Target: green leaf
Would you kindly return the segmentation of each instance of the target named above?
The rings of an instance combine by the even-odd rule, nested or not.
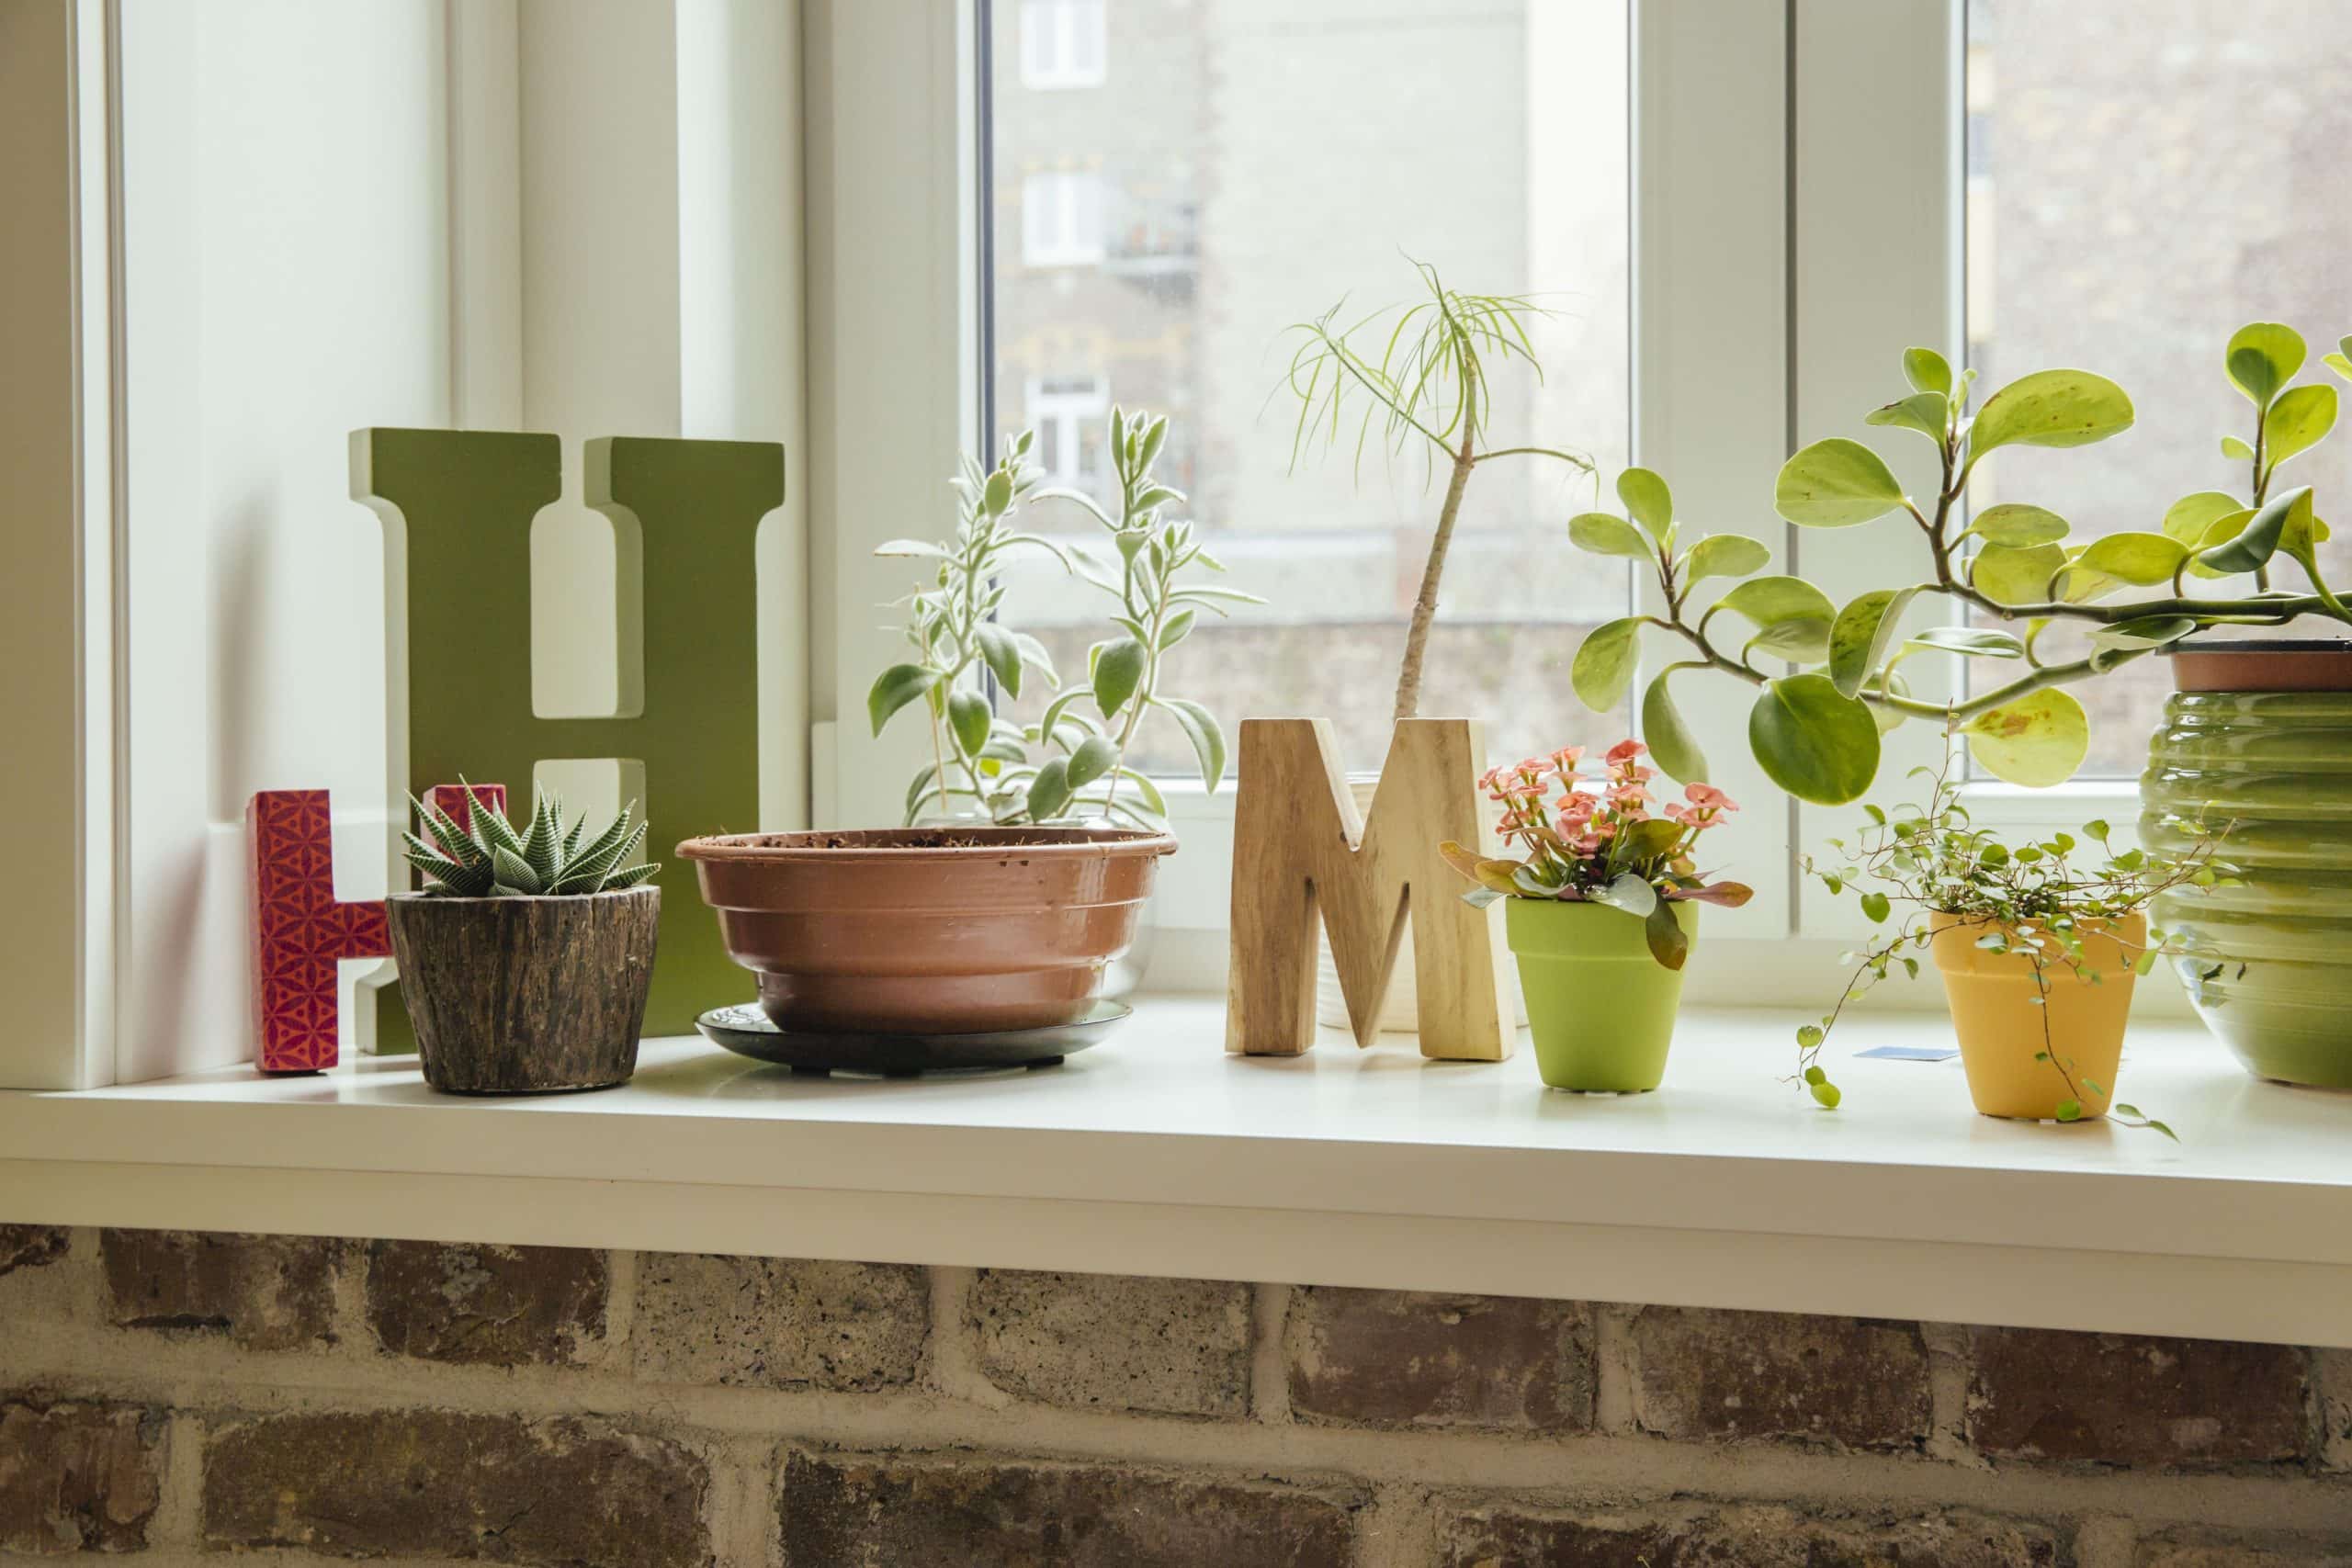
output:
[[[2290,382],[2305,360],[2307,350],[2304,340],[2293,328],[2278,322],[2254,322],[2241,328],[2229,340],[2225,349],[2225,369],[2231,382],[2259,409],[2267,409],[2279,391]]]
[[[2007,605],[2040,603],[2050,599],[2051,579],[2068,563],[2066,554],[2062,547],[2054,544],[2021,548],[1995,546],[1979,550],[1970,569],[1973,586],[1996,603]]]
[[[1060,815],[1069,801],[1072,792],[1068,781],[1068,759],[1055,756],[1044,763],[1031,783],[1025,798],[1031,821],[1042,823]]]
[[[1809,1094],[1826,1109],[1836,1110],[1843,1099],[1840,1090],[1830,1083],[1824,1082],[1811,1085]]]
[[[1947,432],[1949,400],[1942,394],[1930,391],[1918,391],[1877,409],[1864,418],[1869,425],[1915,430],[1940,445]]]
[[[1110,771],[1116,762],[1119,753],[1118,746],[1107,737],[1088,737],[1067,760],[1064,779],[1066,787],[1074,793]]]
[[[2208,565],[2203,558],[2206,553],[2230,542],[2241,535],[2256,516],[2255,509],[2239,505],[2235,510],[2218,517],[2209,524],[2201,539],[2191,547],[2198,553],[2188,565],[2191,576],[2206,579],[2220,579],[2233,575],[2231,571],[2219,570]]]
[[[1735,534],[1716,534],[1702,539],[1692,547],[1684,562],[1685,582],[1693,583],[1710,577],[1745,577],[1768,566],[1771,559],[1770,548],[1760,541]]]
[[[1050,687],[1058,687],[1059,678],[1049,651],[1036,637],[1016,631],[1010,634],[1023,664],[1039,671]]]
[[[1860,895],[1860,905],[1865,916],[1875,923],[1883,923],[1888,919],[1891,912],[1891,902],[1886,893],[1874,891]]]
[[[942,672],[937,670],[912,664],[898,664],[885,670],[876,679],[869,692],[867,705],[873,733],[878,736],[889,717],[905,705],[928,693],[940,681]]]
[[[1775,511],[1785,520],[1806,526],[1838,527],[1862,524],[1886,514],[1904,503],[1904,491],[1886,463],[1871,448],[1852,439],[1834,437],[1805,446],[1791,457],[1780,470],[1775,486]]]
[[[1162,626],[1159,646],[1163,652],[1174,647],[1189,635],[1194,624],[1195,613],[1188,608],[1176,610]]]
[[[1132,637],[1122,637],[1104,646],[1094,662],[1091,674],[1091,690],[1098,708],[1106,719],[1116,713],[1136,692],[1146,671],[1148,656],[1143,645]]]
[[[1594,712],[1608,713],[1623,701],[1638,656],[1639,618],[1626,617],[1600,626],[1588,635],[1572,659],[1571,684],[1579,699]]]
[[[1666,481],[1654,471],[1642,468],[1630,468],[1621,472],[1616,490],[1631,518],[1641,525],[1655,539],[1663,540],[1673,521],[1671,495]]]
[[[2082,705],[2070,693],[2046,688],[1968,720],[1962,728],[1973,755],[1988,772],[2007,782],[2031,787],[2049,787],[2070,779],[2088,753],[2089,726]]]
[[[1641,730],[1653,760],[1666,774],[1682,784],[1707,781],[1705,755],[1673,703],[1667,682],[1671,668],[1652,679],[1645,691],[1641,707]]]
[[[496,885],[518,894],[536,895],[544,891],[539,874],[525,859],[500,846],[492,851]]]
[[[1221,728],[1213,715],[1199,703],[1177,697],[1156,697],[1154,705],[1169,712],[1184,733],[1195,753],[1204,787],[1213,794],[1226,768],[1227,746]]]
[[[1568,528],[1571,543],[1577,547],[1595,554],[1648,559],[1652,547],[1633,526],[1623,520],[1605,513],[1584,513],[1570,518]]]
[[[1916,391],[1949,396],[1952,389],[1951,372],[1947,359],[1935,350],[1916,346],[1905,349],[1902,358],[1905,378]]]
[[[1880,752],[1880,730],[1865,704],[1841,694],[1825,674],[1803,673],[1770,682],[1751,709],[1747,729],[1752,751],[1770,781],[1799,799],[1820,805],[1842,805],[1861,796],[1876,775]]]
[[[1660,902],[1654,886],[1641,875],[1631,872],[1621,874],[1607,885],[1590,889],[1586,894],[1586,901],[1603,905],[1645,919]]]
[[[2005,386],[1985,400],[1971,429],[1969,446],[1971,464],[1996,447],[2016,443],[2052,447],[2071,447],[2100,441],[2131,427],[2135,414],[2130,399],[2120,386],[2104,377],[2078,369],[2052,369],[2032,373]]]
[[[1013,637],[1006,628],[994,622],[984,621],[975,629],[975,638],[983,661],[1009,697],[1017,699],[1020,695],[1023,663],[1022,652]]]
[[[2224,575],[2253,571],[2266,565],[2278,547],[2292,513],[2300,512],[2301,524],[2308,530],[2312,520],[2312,490],[2303,486],[2269,501],[2233,538],[2200,551],[2197,562],[2211,571]]]
[[[2340,340],[2338,350],[2324,355],[2323,362],[2326,367],[2346,379],[2352,380],[2352,335]]]
[[[2290,389],[2277,400],[2265,421],[2265,455],[2270,469],[2314,446],[2331,432],[2338,413],[2338,395],[2335,387],[2324,382]]]
[[[1828,674],[1841,695],[1856,697],[1880,665],[1899,626],[1903,612],[1917,592],[1916,588],[1897,591],[1879,590],[1859,595],[1839,611],[1830,628]]]
[[[1988,545],[2021,548],[2059,542],[2067,536],[2071,525],[2062,517],[2041,507],[2019,503],[2006,503],[1991,507],[1977,515],[1962,537],[1973,536],[1984,539]]]
[[[1907,647],[1923,648],[1969,656],[2010,659],[2024,658],[2026,650],[2023,642],[2012,635],[1993,629],[1965,626],[1940,626],[1924,629],[1909,639]]]
[[[967,758],[975,757],[987,743],[990,733],[992,711],[987,700],[978,693],[967,689],[957,689],[949,694],[947,699],[947,716],[950,730],[960,752]]]
[[[1006,469],[1000,468],[989,475],[982,491],[982,509],[991,518],[1001,516],[1010,507],[1012,498],[1012,476]]]
[[[1683,931],[1670,901],[1660,898],[1656,900],[1645,917],[1645,938],[1653,959],[1669,971],[1679,971],[1686,964],[1690,945],[1688,936]]]
[[[877,557],[920,557],[940,558],[948,558],[950,552],[937,544],[921,540],[901,538],[890,540],[876,547],[873,553]]]
[[[2184,495],[2167,509],[2161,525],[2163,533],[2194,550],[2219,540],[2209,540],[2206,536],[2214,523],[2239,511],[2248,511],[2237,498],[2224,491],[2208,491]]]
[[[1826,626],[1836,618],[1836,605],[1813,583],[1797,577],[1781,575],[1755,578],[1740,583],[1723,595],[1716,607],[1742,615],[1761,628],[1790,621],[1817,620]]]
[[[2191,553],[2187,546],[2166,534],[2127,531],[2104,536],[2091,542],[2070,564],[2070,572],[2089,571],[2133,586],[2150,586],[2168,581]]]
[[[2089,638],[2094,649],[2116,651],[2140,651],[2164,646],[2197,630],[2199,624],[2194,618],[2183,615],[2150,615],[2099,626],[2092,631]]]
[[[1779,622],[1758,632],[1744,647],[1743,653],[1775,655],[1796,664],[1806,665],[1826,663],[1830,657],[1831,621],[1815,618],[1803,618]]]
[[[2063,1122],[2072,1122],[2079,1120],[2083,1113],[2083,1108],[2078,1100],[2067,1099],[2059,1102],[2054,1111],[2055,1119]]]

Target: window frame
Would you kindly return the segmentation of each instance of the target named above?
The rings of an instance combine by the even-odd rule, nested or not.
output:
[[[979,299],[983,239],[973,220],[985,188],[978,73],[989,0],[965,0],[952,21],[914,27],[893,9],[812,0],[812,107],[811,321],[811,413],[820,491],[814,498],[816,584],[835,607],[888,604],[904,585],[870,548],[937,508],[935,475],[982,438]],[[1668,472],[1686,513],[1726,526],[1752,513],[1788,449],[1786,79],[1752,62],[1786,57],[1790,17],[1780,6],[1709,13],[1629,1],[1634,345],[1630,389],[1636,458]],[[918,765],[916,737],[871,733],[864,719],[864,681],[889,657],[894,635],[874,615],[817,615],[818,819],[844,821],[876,793],[865,782]],[[1792,935],[1792,817],[1741,747],[1717,747],[1718,778],[1736,796],[1760,803],[1722,836],[1721,847],[1759,893],[1716,940],[1762,950]],[[1168,786],[1172,818],[1190,848],[1159,903],[1163,930],[1212,932],[1225,926],[1232,787]],[[1693,723],[1714,734],[1743,735],[1748,695],[1723,682],[1690,682],[1676,695]],[[860,429],[914,419],[933,459],[875,468],[855,448]],[[869,92],[879,61],[897,59],[902,82],[931,91]],[[909,242],[911,235],[956,238],[952,266]],[[932,329],[919,340],[907,330],[910,315]]]
[[[1025,90],[1058,91],[1100,87],[1108,80],[1108,30],[1106,0],[1021,0],[1019,51],[1020,85]],[[1043,39],[1049,32],[1052,51],[1033,48],[1033,37]],[[1082,45],[1091,28],[1093,53],[1091,62],[1085,59]],[[1045,31],[1032,33],[1040,17],[1047,19]]]

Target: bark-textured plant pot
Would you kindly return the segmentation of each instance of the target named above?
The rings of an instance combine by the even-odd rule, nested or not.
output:
[[[2352,1089],[2352,643],[2340,639],[2192,640],[2175,646],[2169,660],[2177,688],[2151,740],[2150,763],[2142,777],[2141,842],[2150,850],[2181,853],[2197,841],[2188,828],[2201,814],[2209,824],[2231,824],[2219,857],[2238,867],[2239,886],[2166,892],[2154,904],[2155,923],[2185,939],[2190,951],[2173,961],[2204,1021],[2257,1077],[2300,1085]]]
[[[702,895],[718,913],[728,953],[757,976],[762,1007],[780,1030],[932,1032],[1014,1030],[1065,1024],[1082,1017],[1100,990],[1105,966],[1131,942],[1159,859],[1177,848],[1170,834],[1069,828],[945,827],[732,836],[688,840],[675,852],[696,864]]]
[[[415,894],[394,896],[388,903],[389,922],[404,998],[415,1028],[424,1078],[432,1088],[460,1094],[530,1094],[600,1089],[626,1082],[634,1072],[656,946],[660,908],[659,887],[573,897],[458,897]]]

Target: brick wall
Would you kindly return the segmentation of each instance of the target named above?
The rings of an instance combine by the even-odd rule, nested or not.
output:
[[[0,1556],[123,1551],[163,1563],[257,1551],[282,1564],[356,1558],[538,1564],[999,1565],[1417,1568],[2015,1563],[2148,1568],[2352,1564],[2352,1355],[2284,1348],[1463,1296],[689,1256],[0,1225]]]

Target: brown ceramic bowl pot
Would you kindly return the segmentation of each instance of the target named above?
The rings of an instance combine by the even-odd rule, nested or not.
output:
[[[729,954],[757,976],[762,1008],[780,1030],[971,1033],[1073,1022],[1089,1011],[1107,964],[1131,943],[1160,857],[1177,849],[1172,835],[1082,828],[952,827],[725,836],[686,840],[675,852],[696,865],[702,896],[718,913]]]

